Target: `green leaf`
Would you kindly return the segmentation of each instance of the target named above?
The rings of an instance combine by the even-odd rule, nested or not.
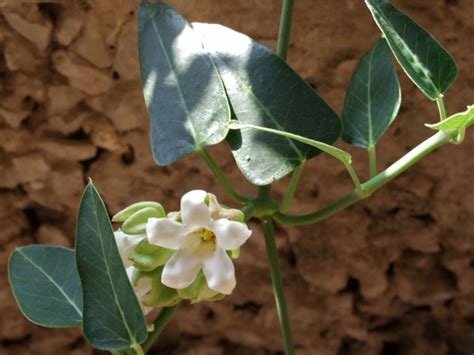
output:
[[[8,267],[9,280],[16,300],[22,312],[29,321],[45,327],[58,328],[79,327],[82,323],[82,292],[80,280],[76,270],[74,250],[66,248],[42,245],[32,245],[18,248],[10,256]]]
[[[155,269],[160,266],[164,265],[169,259],[169,258],[177,251],[150,244],[145,237],[135,248],[133,252],[129,255],[129,259],[133,262],[135,267],[143,271],[150,271]]]
[[[147,107],[151,117],[151,137],[153,154],[157,164],[164,165],[172,163],[186,155],[199,150],[208,145],[216,144],[222,141],[228,133],[225,123],[230,118],[230,110],[223,85],[216,69],[203,47],[199,37],[185,19],[176,11],[164,3],[153,4],[143,1],[140,6],[139,19],[139,54],[144,94]]]
[[[391,57],[390,49],[384,39],[380,39],[370,51],[364,55],[354,72],[346,94],[342,116],[342,139],[349,144],[365,148],[375,145],[396,117],[400,107],[401,99],[401,91],[395,67]]]
[[[443,131],[455,129],[459,129],[467,127],[474,124],[474,105],[468,106],[466,111],[457,113],[437,123],[433,124],[426,124],[426,126],[432,129],[437,130],[443,130]]]
[[[210,54],[220,73],[236,117],[240,122],[289,132],[308,137],[329,144],[335,143],[340,134],[341,124],[337,115],[313,89],[274,52],[245,35],[219,25],[201,24],[193,24],[194,28],[201,34],[205,48]],[[293,141],[289,138],[252,130],[230,132],[227,140],[231,147],[238,166],[248,180],[257,185],[265,185],[283,177],[304,161],[320,153],[318,149]]]
[[[376,23],[383,33],[392,51],[400,64],[409,77],[420,89],[426,96],[432,100],[436,100],[446,91],[456,78],[457,72],[457,67],[455,62],[450,55],[433,36],[408,16],[404,13],[400,11],[386,0],[365,0],[366,3],[374,18]]]
[[[160,211],[160,216],[165,216],[165,211],[163,207],[160,203],[151,201],[143,201],[141,202],[135,203],[129,206],[115,214],[112,218],[113,223],[114,222],[124,222],[127,218],[131,217],[134,213],[139,211],[140,210],[148,207],[152,207]]]
[[[123,232],[130,235],[145,234],[146,232],[146,225],[149,218],[160,218],[165,216],[162,210],[157,209],[153,207],[146,207],[139,210],[126,219],[124,223],[122,224],[121,228]]]
[[[91,181],[84,192],[80,205],[77,224],[76,245],[76,252],[77,266],[82,283],[84,304],[83,326],[85,338],[96,348],[105,350],[126,349],[144,341],[147,336],[146,324],[138,300],[130,283],[120,257],[114,238],[112,227],[104,204]]]

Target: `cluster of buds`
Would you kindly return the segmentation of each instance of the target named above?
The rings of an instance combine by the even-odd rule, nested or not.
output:
[[[156,202],[142,202],[131,205],[115,215],[112,220],[123,224],[115,233],[117,246],[128,275],[145,314],[155,307],[168,307],[174,305],[183,299],[194,302],[219,300],[232,292],[236,284],[234,265],[232,259],[239,257],[241,245],[250,237],[251,233],[244,221],[244,214],[239,210],[227,208],[220,205],[214,195],[201,190],[194,190],[187,193],[182,197],[180,211],[166,214],[162,205]]]

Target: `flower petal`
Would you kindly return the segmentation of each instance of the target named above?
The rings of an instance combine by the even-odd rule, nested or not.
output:
[[[115,239],[118,249],[120,255],[123,263],[126,268],[130,267],[133,263],[128,257],[138,243],[142,240],[143,236],[134,236],[128,235],[119,230],[114,232]]]
[[[207,227],[209,223],[210,219],[210,215],[209,208],[205,203],[205,199],[207,195],[207,192],[203,190],[194,190],[187,193],[182,197],[181,202],[181,214],[183,222],[186,226],[191,228],[196,227]]]
[[[224,294],[230,294],[235,287],[236,283],[234,266],[231,260],[227,254],[223,249],[217,249],[214,254],[203,261],[203,271],[207,281],[209,288]]]
[[[179,289],[185,288],[191,284],[195,279],[202,265],[202,259],[195,257],[187,249],[183,249],[176,252],[165,265],[164,269],[163,269],[161,281],[165,285],[172,288]]]
[[[252,232],[244,223],[233,221],[223,218],[221,218],[211,223],[210,227],[216,236],[217,244],[217,248],[221,248],[225,250],[233,250],[241,246],[250,236]]]
[[[184,240],[187,233],[187,228],[182,224],[167,218],[149,218],[147,224],[146,229],[146,233],[149,243],[170,249],[176,250],[180,249],[183,245]]]

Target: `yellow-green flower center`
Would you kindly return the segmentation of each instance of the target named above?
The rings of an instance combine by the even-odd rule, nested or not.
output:
[[[197,232],[200,236],[202,240],[207,242],[216,240],[215,239],[215,233],[207,229],[202,229],[197,231]]]

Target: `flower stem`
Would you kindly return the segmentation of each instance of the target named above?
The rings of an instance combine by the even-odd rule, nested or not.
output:
[[[220,168],[215,162],[205,149],[200,149],[198,153],[206,163],[217,179],[225,191],[230,197],[239,202],[246,202],[247,198],[237,193],[229,182]]]
[[[145,352],[146,353],[151,347],[157,339],[173,315],[176,311],[179,305],[179,303],[171,307],[167,307],[162,309],[162,310],[154,322],[154,327],[153,331],[149,333],[147,340],[142,344],[142,347]]]
[[[426,155],[444,144],[449,142],[457,133],[456,131],[450,132],[446,132],[440,131],[418,145],[396,162],[380,173],[366,182],[362,184],[362,188],[366,194],[365,198],[370,195],[384,185],[405,171]],[[322,209],[309,214],[296,216],[292,215],[287,215],[279,212],[273,215],[273,218],[280,223],[294,225],[302,225],[315,223],[323,220],[350,206],[362,198],[357,192],[357,189],[353,191],[332,204]]]
[[[287,310],[283,287],[283,282],[281,274],[275,237],[273,224],[273,220],[269,217],[263,217],[261,220],[269,263],[273,289],[281,330],[284,342],[285,352],[286,355],[294,355],[295,353],[292,337],[290,323]]]
[[[376,149],[375,145],[371,145],[366,149],[368,150],[369,160],[370,174],[370,178],[372,178],[377,175],[377,156]]]

